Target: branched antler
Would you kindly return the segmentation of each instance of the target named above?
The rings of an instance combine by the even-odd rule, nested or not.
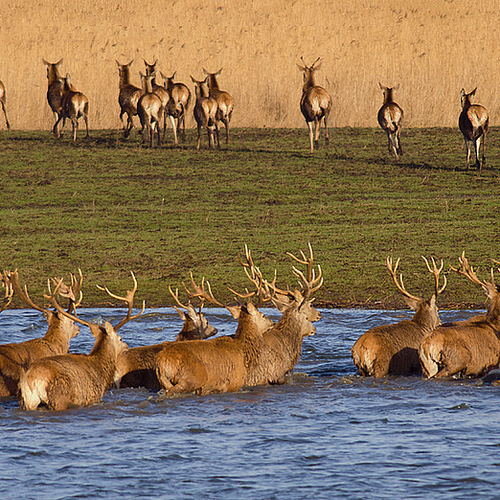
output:
[[[300,284],[304,289],[303,295],[305,300],[309,297],[322,286],[323,282],[322,272],[320,264],[317,266],[318,272],[317,278],[313,265],[314,257],[311,243],[308,243],[309,252],[309,256],[306,256],[302,249],[300,252],[301,258],[297,257],[288,251],[287,254],[297,262],[306,266],[307,272],[307,276],[293,265],[293,273],[301,280]]]
[[[439,276],[443,269],[444,265],[443,259],[438,270],[435,260],[432,256],[431,258],[432,264],[432,270],[429,263],[427,259],[422,255],[423,260],[424,260],[429,271],[434,275],[435,279],[435,294],[436,298],[442,293],[443,293],[447,285],[447,279],[445,275],[443,275],[443,284],[441,288],[439,288]]]
[[[4,298],[0,306],[0,312],[4,311],[10,304],[12,300],[14,291],[12,285],[8,276],[8,272],[4,270],[0,275],[2,283],[5,288],[5,293]]]
[[[410,299],[416,301],[420,301],[424,299],[413,295],[408,292],[405,287],[403,281],[402,273],[400,273],[399,278],[399,282],[396,274],[400,262],[400,258],[398,258],[393,268],[392,256],[388,256],[386,259],[386,264],[389,271],[397,288],[402,294]]]
[[[198,286],[194,280],[192,272],[190,272],[190,280],[194,291],[189,290],[183,281],[182,284],[187,293],[190,298],[194,298],[205,299],[213,304],[222,307],[226,307],[215,298],[211,289],[210,283],[203,277],[200,285]],[[205,289],[205,282],[208,289],[208,293]]]

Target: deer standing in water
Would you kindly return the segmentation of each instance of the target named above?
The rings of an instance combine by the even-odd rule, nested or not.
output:
[[[28,306],[43,313],[48,323],[48,330],[43,337],[17,343],[4,344],[0,346],[0,397],[15,396],[18,392],[20,376],[32,363],[41,358],[48,356],[67,353],[69,349],[70,339],[78,335],[79,329],[71,319],[56,311],[52,311],[35,304],[28,294],[27,287],[22,288],[19,281],[17,270],[11,273],[4,272],[3,279],[9,291],[10,300],[13,292]],[[80,273],[80,281],[76,281],[72,275],[72,297],[77,296],[81,286],[82,278]],[[69,310],[76,308],[79,303],[76,299],[70,298]],[[64,290],[68,292],[68,287]]]
[[[400,260],[399,258],[393,268],[392,258],[387,256],[386,263],[387,267],[397,288],[403,295],[404,299],[411,309],[416,310],[412,320],[403,320],[398,323],[373,327],[358,338],[351,351],[354,362],[360,374],[364,376],[383,377],[389,375],[405,375],[422,373],[418,351],[421,341],[426,334],[430,333],[441,324],[437,306],[437,298],[445,290],[447,282],[445,275],[441,288],[439,284],[440,274],[443,268],[443,261],[438,269],[435,262],[432,258],[432,269],[427,259],[423,257],[430,273],[434,275],[434,292],[428,300],[408,293],[403,283],[402,273],[398,279],[396,275]]]
[[[124,298],[113,294],[106,288],[107,293],[115,299],[124,301],[128,306],[127,315],[114,328],[108,321],[101,325],[87,322],[63,310],[57,302],[56,297],[58,290],[63,284],[61,280],[57,283],[53,294],[49,287],[49,293],[46,297],[60,313],[83,325],[88,326],[96,340],[92,351],[88,354],[70,354],[46,357],[33,363],[27,371],[22,375],[19,386],[20,390],[19,396],[21,408],[28,410],[36,410],[41,403],[50,409],[58,411],[65,410],[72,406],[86,406],[99,402],[112,384],[115,374],[117,357],[127,348],[127,344],[123,342],[116,332],[120,328],[129,321],[138,317],[144,312],[145,304],[138,314],[132,315],[133,302],[135,293],[137,289],[137,282],[133,273],[134,289],[128,292]]]
[[[1,104],[5,119],[7,128],[10,131],[11,127],[7,117],[6,106],[6,91],[4,83],[0,80],[0,104]]]
[[[59,123],[62,110],[61,104],[63,88],[63,84],[61,76],[59,73],[59,68],[63,60],[62,57],[57,63],[50,63],[44,59],[42,59],[47,69],[48,88],[47,95],[47,99],[54,116],[55,123],[53,130],[54,135],[60,136],[56,128],[56,124]]]
[[[220,90],[217,80],[223,68],[214,73],[213,74],[204,69],[203,71],[208,79],[209,96],[217,101],[217,106],[216,121],[224,123],[226,134],[226,144],[229,144],[229,122],[230,122],[234,106],[234,99],[228,92]]]
[[[166,88],[170,96],[168,107],[168,114],[171,118],[174,129],[174,135],[176,145],[177,143],[177,138],[180,137],[182,141],[185,141],[185,121],[187,112],[191,97],[191,93],[188,87],[184,84],[180,82],[173,82],[176,74],[175,71],[171,77],[162,76],[166,83]]]
[[[479,315],[467,320],[442,325],[424,337],[421,342],[419,354],[425,376],[429,378],[436,378],[456,376],[460,377],[479,377],[491,369],[498,367],[500,356],[500,292],[494,280],[493,268],[491,272],[491,281],[480,280],[477,276],[464,253],[459,259],[460,269],[451,268],[472,282],[481,286],[489,299],[489,305],[486,315]]]
[[[319,147],[319,141],[321,122],[323,119],[325,130],[325,139],[327,145],[329,143],[328,120],[331,109],[332,103],[331,97],[325,89],[315,83],[315,73],[320,67],[322,63],[316,64],[320,61],[319,57],[311,66],[307,66],[302,58],[303,66],[297,65],[299,69],[303,72],[303,91],[300,103],[300,108],[309,129],[310,145],[310,152],[314,154],[314,146]]]
[[[383,104],[378,113],[378,122],[381,128],[386,132],[388,139],[389,154],[394,154],[397,160],[403,153],[400,141],[401,124],[403,117],[403,110],[393,99],[393,92],[399,90],[399,85],[392,88],[386,87],[379,83],[380,88],[383,92],[384,98]]]
[[[144,142],[146,137],[146,131],[147,133],[150,147],[153,147],[154,137],[156,132],[158,146],[161,146],[161,129],[160,124],[164,110],[162,100],[158,94],[154,92],[152,82],[156,75],[156,73],[152,73],[150,76],[140,73],[142,84],[143,82],[143,92],[137,104],[137,112],[139,116],[142,128],[142,142]]]
[[[217,102],[214,98],[209,96],[208,89],[206,85],[207,77],[203,80],[199,81],[195,79],[191,75],[191,79],[195,86],[196,103],[193,111],[195,120],[197,124],[197,150],[200,150],[201,140],[201,131],[202,127],[206,129],[208,136],[209,148],[216,149],[216,141],[218,146],[219,144],[219,131],[216,116],[218,108]]]
[[[70,76],[68,73],[66,77],[61,79],[63,83],[63,91],[61,101],[61,110],[59,117],[54,126],[54,132],[59,138],[63,131],[66,119],[66,118],[70,119],[72,126],[73,141],[76,143],[78,126],[78,119],[82,117],[84,120],[86,128],[86,137],[89,138],[88,117],[88,109],[89,105],[88,98],[81,92],[77,91],[75,87],[71,83]],[[61,134],[58,134],[58,124],[62,119]]]
[[[120,119],[123,126],[124,138],[128,137],[133,127],[133,118],[137,113],[137,105],[142,93],[142,89],[132,84],[130,80],[130,68],[133,62],[133,59],[127,64],[120,64],[117,60],[116,62],[119,72],[119,94],[118,99],[120,107]],[[124,121],[124,115],[127,115],[127,119],[126,124]]]
[[[459,117],[459,127],[463,135],[465,143],[467,155],[467,169],[470,168],[471,143],[473,143],[476,158],[475,167],[481,169],[485,162],[485,147],[486,135],[488,131],[489,121],[488,113],[485,107],[479,104],[471,104],[471,98],[476,94],[477,86],[473,91],[467,94],[463,88],[461,91],[461,97],[462,111]],[[482,160],[480,163],[479,156],[482,143]]]

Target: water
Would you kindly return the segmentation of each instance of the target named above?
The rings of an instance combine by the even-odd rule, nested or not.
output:
[[[497,498],[500,475],[500,420],[498,406],[500,388],[478,384],[474,381],[429,381],[416,377],[396,377],[379,380],[358,378],[349,353],[354,341],[370,327],[411,317],[406,311],[324,310],[316,335],[305,339],[302,358],[287,385],[251,388],[238,393],[206,396],[185,396],[167,399],[142,389],[111,390],[99,405],[57,413],[46,411],[22,412],[15,400],[0,402],[0,497],[44,499],[89,498],[269,498],[276,499],[387,498]],[[182,323],[173,309],[148,310],[139,321],[128,323],[119,332],[130,346],[150,344],[174,338]],[[4,311],[0,316],[1,342],[18,341],[43,335],[47,325],[37,311]],[[235,323],[223,309],[208,310],[209,321],[224,334],[234,333]],[[81,311],[82,318],[92,321],[109,320],[116,323],[124,311],[89,309]],[[84,326],[79,336],[72,341],[72,351],[89,352],[94,339]],[[444,321],[467,318],[475,312],[444,312]]]

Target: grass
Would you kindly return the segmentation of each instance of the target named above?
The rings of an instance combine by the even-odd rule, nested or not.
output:
[[[484,292],[448,270],[449,263],[456,265],[463,250],[482,278],[487,278],[493,259],[500,259],[500,235],[497,224],[499,179],[497,128],[490,133],[487,154],[489,161],[482,173],[465,170],[465,156],[461,136],[455,128],[407,129],[402,137],[405,154],[400,161],[388,157],[385,134],[379,129],[333,129],[330,145],[309,155],[307,131],[292,129],[232,129],[231,144],[220,151],[195,150],[195,131],[189,130],[186,144],[174,149],[169,142],[161,149],[142,148],[136,131],[127,141],[115,130],[91,131],[91,138],[72,145],[68,131],[60,141],[43,131],[0,133],[0,224],[0,268],[19,269],[21,281],[27,283],[32,297],[40,302],[47,277],[65,276],[81,267],[84,274],[84,306],[109,304],[108,298],[94,286],[101,283],[120,294],[132,285],[129,273],[133,269],[139,281],[138,299],[146,299],[147,306],[172,305],[167,286],[180,287],[193,271],[195,278],[208,277],[218,298],[231,300],[227,285],[242,290],[249,285],[237,258],[247,243],[256,262],[269,278],[277,268],[279,285],[296,285],[287,251],[296,253],[312,242],[316,262],[322,266],[325,282],[316,298],[325,306],[405,307],[385,267],[385,256],[401,257],[401,270],[410,293],[429,297],[434,283],[420,255],[444,259],[449,285],[440,300],[441,307],[484,306]]]

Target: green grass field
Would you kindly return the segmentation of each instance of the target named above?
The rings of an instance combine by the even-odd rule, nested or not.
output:
[[[131,286],[129,271],[134,270],[139,283],[138,299],[145,299],[147,306],[172,305],[167,286],[180,287],[192,271],[197,279],[206,276],[219,299],[231,300],[227,285],[241,290],[250,285],[237,258],[247,243],[256,263],[267,277],[277,269],[280,286],[296,285],[287,251],[296,253],[312,242],[316,262],[322,266],[325,282],[316,297],[322,306],[405,307],[385,267],[385,256],[399,257],[406,287],[412,294],[430,296],[434,283],[420,255],[444,259],[449,285],[439,302],[442,308],[471,306],[484,307],[483,291],[449,270],[449,264],[455,265],[464,250],[481,278],[488,278],[493,259],[500,259],[500,233],[497,222],[500,197],[498,129],[492,128],[487,145],[487,164],[483,172],[465,170],[464,144],[458,129],[412,129],[403,131],[402,140],[405,155],[398,161],[388,156],[385,133],[379,129],[332,129],[330,144],[310,155],[306,129],[232,129],[230,145],[219,151],[207,151],[205,135],[200,152],[195,150],[195,131],[189,129],[186,144],[174,149],[169,133],[166,145],[159,150],[141,146],[137,130],[125,141],[119,131],[91,131],[91,139],[72,144],[69,129],[60,141],[45,131],[0,133],[0,268],[17,269],[35,301],[41,301],[47,277],[64,277],[81,267],[84,275],[84,306],[109,304],[107,296],[94,285],[103,284],[120,293]]]

